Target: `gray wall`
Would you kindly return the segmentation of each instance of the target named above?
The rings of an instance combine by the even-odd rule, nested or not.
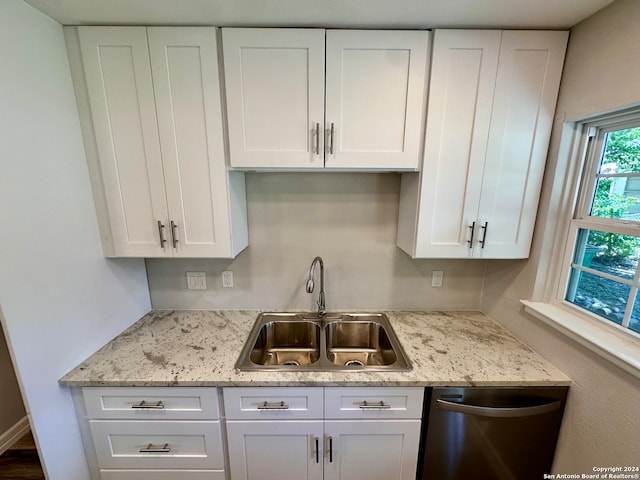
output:
[[[530,261],[512,261],[492,262],[488,264],[482,308],[486,313],[509,329],[572,378],[573,382],[554,466],[555,473],[591,473],[594,466],[637,465],[640,448],[640,417],[637,410],[640,397],[640,381],[601,358],[524,312],[518,300],[532,297],[536,284],[541,284],[552,263],[559,260],[561,252],[551,250],[558,223],[558,214],[563,207],[556,202],[558,188],[565,182],[565,154],[560,151],[563,119],[570,120],[640,102],[640,64],[637,60],[640,52],[640,3],[636,0],[619,0],[572,29],[560,93],[537,226]]]
[[[0,58],[2,62],[0,78],[0,214],[3,224],[0,240],[0,296],[3,326],[21,386],[30,422],[48,478],[55,480],[86,480],[89,476],[70,391],[57,385],[59,378],[147,312],[150,306],[143,261],[139,260],[106,260],[102,253],[62,26],[20,0],[1,0],[0,5]]]
[[[328,173],[248,173],[246,177],[249,229],[249,247],[234,260],[211,260],[155,259],[146,261],[153,308],[220,309],[315,309],[316,290],[313,297],[305,292],[304,287],[311,262],[316,255],[321,255],[325,261],[327,306],[330,310],[351,309],[456,309],[475,310],[479,308],[484,274],[485,262],[477,260],[413,260],[395,246],[400,184],[400,176],[395,174]],[[208,290],[187,290],[185,271],[206,271]],[[224,269],[233,271],[235,288],[222,288],[221,273]],[[431,288],[432,270],[444,270],[443,288]]]

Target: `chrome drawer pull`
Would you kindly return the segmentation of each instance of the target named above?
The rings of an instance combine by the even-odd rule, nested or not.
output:
[[[314,135],[315,140],[315,144],[314,151],[315,155],[319,155],[320,153],[320,149],[319,151],[320,145],[320,127],[319,123],[316,123]]]
[[[171,452],[171,448],[170,448],[168,443],[166,443],[160,446],[154,446],[154,445],[150,443],[145,447],[139,449],[140,454],[141,453],[167,453]]]
[[[334,149],[335,129],[335,124],[331,122],[330,127],[330,141],[329,152],[332,156],[334,153]]]
[[[259,410],[284,410],[289,409],[289,406],[282,401],[280,402],[272,402],[270,403],[266,401],[264,401],[264,403],[258,405],[257,408]]]
[[[481,227],[483,230],[483,236],[481,241],[480,239],[478,243],[480,243],[482,249],[486,248],[485,247],[486,240],[488,228],[488,221]]]
[[[172,241],[172,245],[174,249],[177,249],[177,245],[179,241],[177,235],[177,225],[172,219],[170,222],[170,230]]]
[[[131,408],[138,409],[164,409],[165,407],[162,401],[158,401],[154,403],[149,403],[144,400],[143,400],[138,403],[131,406]]]
[[[363,401],[359,406],[360,409],[390,409],[392,405],[386,404],[382,401],[379,402],[369,403],[367,401]]]
[[[164,234],[164,229],[165,227],[159,219],[158,221],[158,228],[161,248],[164,248],[167,240],[165,239]]]
[[[469,249],[473,249],[473,243],[475,231],[476,222],[472,222],[472,223],[468,228],[471,230],[470,239],[466,241],[469,245]]]

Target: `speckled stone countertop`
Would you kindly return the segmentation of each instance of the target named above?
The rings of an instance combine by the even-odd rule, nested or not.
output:
[[[195,310],[191,311],[152,311],[62,378],[59,383],[66,386],[341,386],[544,386],[570,385],[570,379],[484,314],[477,312],[415,312],[401,311],[385,312],[413,366],[410,372],[240,372],[233,368],[259,311],[225,311]]]

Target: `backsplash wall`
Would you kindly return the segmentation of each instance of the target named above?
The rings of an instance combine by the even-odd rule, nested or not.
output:
[[[152,304],[154,309],[263,309],[267,310],[300,309],[314,310],[319,286],[319,268],[316,269],[316,291],[310,296],[304,289],[310,265],[316,255],[322,256],[325,264],[325,287],[327,308],[331,310],[352,309],[395,309],[428,310],[450,309],[479,310],[485,269],[485,260],[413,260],[395,246],[400,186],[400,174],[332,173],[246,173],[246,179],[249,232],[249,247],[233,259],[147,259],[146,263]],[[186,271],[205,271],[207,276],[207,290],[187,290]],[[432,270],[444,270],[443,288],[431,288]],[[234,288],[222,288],[221,273],[225,270],[232,270],[234,278]]]

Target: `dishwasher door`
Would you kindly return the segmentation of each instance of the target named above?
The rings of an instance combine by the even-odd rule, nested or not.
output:
[[[539,480],[550,471],[565,404],[568,387],[487,388],[483,387],[463,388],[432,388],[430,401],[425,401],[425,423],[422,434],[421,451],[418,479],[427,480]]]

